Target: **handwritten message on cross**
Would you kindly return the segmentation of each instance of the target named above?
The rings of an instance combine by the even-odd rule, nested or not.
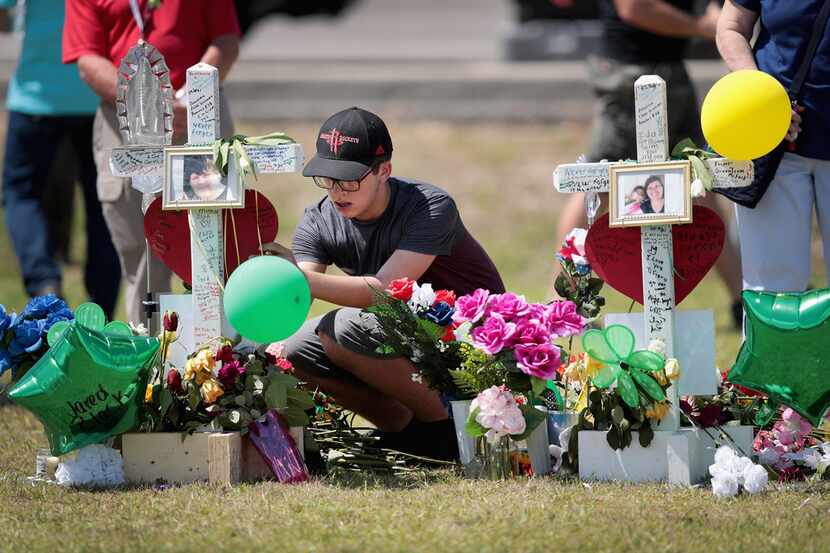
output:
[[[645,334],[648,342],[658,339],[665,343],[667,357],[674,357],[674,310],[675,306],[674,269],[671,225],[641,226],[641,240]],[[637,146],[637,163],[657,163],[666,161],[669,156],[667,117],[666,84],[660,76],[646,75],[636,80],[634,87]],[[610,187],[609,167],[617,163],[602,162],[558,165],[553,174],[554,187],[561,193],[588,192],[608,192]],[[722,158],[703,160],[713,177],[715,189],[749,186],[753,178],[753,162],[733,161]],[[680,418],[678,397],[683,391],[673,384],[667,392],[673,407],[660,424],[660,429],[672,431],[679,429]],[[694,367],[683,367],[682,370],[694,370]]]
[[[221,288],[224,275],[224,242],[221,223],[222,209],[190,208],[188,212],[190,230],[190,242],[193,313],[193,344],[198,345],[221,334],[223,313]],[[207,64],[201,63],[187,69],[187,84],[188,146],[210,146],[219,136],[220,113],[218,69]],[[114,148],[111,153],[110,166],[113,175],[121,177],[164,177],[164,148],[160,146],[143,145]],[[303,151],[299,143],[271,146],[246,145],[245,150],[259,173],[296,172],[302,167]]]

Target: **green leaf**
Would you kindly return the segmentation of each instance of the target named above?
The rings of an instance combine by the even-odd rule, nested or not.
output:
[[[311,395],[307,392],[297,389],[289,389],[287,393],[289,406],[299,408],[297,409],[305,410],[313,408],[315,404]]]
[[[443,336],[445,332],[445,328],[434,323],[426,319],[418,318],[417,322],[419,326],[432,340],[437,341]]]
[[[480,410],[481,409],[477,407],[469,413],[467,420],[465,424],[465,430],[467,434],[473,437],[480,437],[485,435],[488,430],[476,421],[476,418]]]
[[[174,401],[172,393],[166,387],[162,387],[159,393],[159,417],[164,418],[168,412]]]
[[[449,371],[450,374],[456,386],[461,392],[471,396],[477,395],[482,389],[474,374],[464,370],[454,369]]]
[[[199,387],[191,380],[188,385],[187,394],[187,398],[188,404],[191,410],[196,410],[202,400]]]
[[[547,387],[547,381],[536,377],[530,377],[531,387],[532,392],[536,396],[541,396],[544,392]]]
[[[606,432],[606,440],[608,444],[613,450],[617,450],[621,449],[621,443],[622,441],[617,429],[613,427]]]
[[[614,424],[619,425],[625,418],[625,414],[622,407],[618,405],[613,408],[611,412],[611,418]]]
[[[657,381],[649,374],[647,374],[637,369],[633,369],[630,373],[632,377],[643,389],[650,397],[656,401],[664,401],[666,398],[664,391]]]
[[[396,353],[394,349],[391,345],[385,343],[378,346],[375,350],[376,353],[383,355],[388,355]]]
[[[269,409],[279,409],[287,407],[288,403],[288,391],[286,387],[277,382],[272,382],[265,391],[263,395],[266,404]]]
[[[594,295],[598,294],[603,287],[604,283],[602,279],[594,277],[588,278],[588,289],[591,294]]]
[[[303,410],[292,407],[288,407],[278,410],[279,414],[284,418],[286,423],[289,427],[306,426],[309,424],[309,419],[307,415]]]
[[[299,380],[295,377],[290,374],[288,374],[277,371],[268,378],[271,383],[275,382],[280,384],[289,389],[295,389],[299,384]]]
[[[555,282],[555,290],[560,297],[565,298],[571,298],[575,291],[575,290],[570,280],[565,273],[561,272],[556,276]]]

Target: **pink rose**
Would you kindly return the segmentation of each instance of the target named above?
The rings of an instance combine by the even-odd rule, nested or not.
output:
[[[505,347],[516,331],[516,326],[514,323],[506,322],[502,316],[498,314],[492,314],[482,325],[475,328],[471,334],[473,345],[491,355],[499,352]]]
[[[514,349],[514,355],[520,370],[526,374],[545,380],[550,380],[554,378],[557,370],[561,363],[560,358],[560,348],[552,344],[547,343],[536,345],[517,345]]]
[[[487,305],[487,313],[492,314],[496,313],[502,316],[506,320],[513,320],[527,315],[530,311],[530,307],[523,297],[510,292],[505,293],[491,296]]]
[[[551,333],[556,337],[565,337],[581,333],[585,329],[586,321],[583,317],[576,312],[576,306],[574,302],[567,300],[555,300],[547,306],[547,311],[546,322]]]
[[[550,333],[546,325],[540,320],[526,318],[517,323],[517,329],[511,341],[513,345],[521,344],[526,345],[537,345],[546,343],[550,343],[551,339]]]
[[[219,369],[217,377],[224,390],[231,390],[240,376],[245,374],[246,370],[239,360],[235,360],[228,363],[223,363],[222,367]]]
[[[457,298],[455,305],[455,311],[453,315],[453,320],[460,324],[466,322],[476,323],[483,315],[490,295],[488,290],[483,289],[477,289],[471,294],[465,295]]]

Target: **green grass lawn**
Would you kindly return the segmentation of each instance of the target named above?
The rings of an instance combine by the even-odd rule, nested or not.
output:
[[[778,487],[760,496],[718,502],[707,489],[671,489],[661,485],[632,486],[543,479],[502,483],[465,481],[446,473],[404,480],[332,478],[297,487],[263,483],[226,489],[195,485],[156,491],[147,488],[99,492],[66,490],[51,486],[31,486],[24,478],[34,472],[35,448],[47,445],[38,421],[17,407],[0,407],[0,552],[59,551],[189,551],[214,549],[232,551],[682,551],[827,551],[826,536],[830,510],[827,486]],[[554,234],[562,198],[552,189],[551,172],[556,164],[573,161],[586,146],[589,133],[583,126],[405,124],[392,121],[389,128],[395,140],[394,174],[434,182],[454,195],[467,225],[493,257],[509,288],[536,302],[549,298],[558,244]],[[321,197],[321,191],[299,175],[263,175],[256,186],[274,202],[280,215],[279,240],[288,243],[303,208]],[[710,274],[681,306],[686,309],[714,309],[717,328],[717,363],[724,369],[730,365],[741,342],[732,327],[728,310],[730,299],[721,283]],[[0,232],[0,304],[20,309],[26,301],[4,223]],[[242,123],[239,130],[250,135],[284,129],[311,149],[318,123],[262,126]],[[65,292],[73,307],[85,299],[78,261],[65,267]],[[83,260],[84,237],[80,217],[74,223],[72,259]],[[628,310],[630,301],[610,290],[608,311]],[[312,315],[328,307],[316,303]],[[815,282],[823,284],[823,273],[817,273]]]

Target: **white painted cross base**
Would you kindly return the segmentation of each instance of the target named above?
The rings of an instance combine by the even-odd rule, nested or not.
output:
[[[702,482],[708,477],[708,467],[714,463],[714,454],[717,447],[706,433],[692,428],[683,428],[676,432],[655,431],[651,444],[646,449],[639,445],[637,433],[633,432],[632,445],[622,450],[615,451],[607,444],[605,431],[580,431],[578,437],[580,479],[586,480],[639,482],[667,482],[672,485],[689,486]],[[725,430],[736,444],[746,453],[751,453],[754,427],[749,426],[725,426]],[[717,429],[707,429],[715,437],[718,433]]]

